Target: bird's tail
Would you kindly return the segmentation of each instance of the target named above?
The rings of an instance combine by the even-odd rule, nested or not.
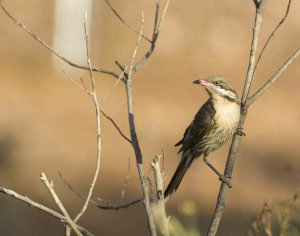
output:
[[[164,193],[165,200],[167,198],[173,193],[177,190],[187,170],[188,170],[192,163],[194,159],[191,155],[189,155],[185,157],[183,156],[172,178]]]

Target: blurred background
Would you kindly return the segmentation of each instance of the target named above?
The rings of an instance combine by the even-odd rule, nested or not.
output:
[[[85,195],[94,172],[96,152],[95,113],[91,99],[68,80],[61,70],[60,66],[76,80],[82,77],[88,79],[88,72],[74,69],[53,57],[49,52],[13,23],[4,13],[0,11],[0,186],[14,190],[52,208],[57,209],[49,194],[39,179],[39,174],[44,171],[48,178],[54,181],[55,189],[72,216],[78,212],[83,202],[68,189],[58,175],[59,170],[76,190]],[[207,97],[206,91],[192,84],[192,80],[220,74],[231,80],[240,95],[241,94],[247,68],[255,9],[251,0],[233,1],[205,1],[191,0],[185,4],[178,0],[172,0],[157,43],[156,51],[132,79],[137,130],[143,155],[146,173],[151,176],[150,163],[155,154],[165,153],[166,185],[170,179],[179,161],[178,149],[173,146],[182,136],[185,129]],[[299,89],[300,65],[298,59],[283,75],[250,109],[244,128],[245,135],[239,147],[232,183],[233,187],[228,194],[226,208],[219,230],[219,236],[247,235],[254,216],[259,213],[265,202],[276,202],[291,198],[300,186],[300,145],[300,96]],[[114,63],[115,59],[129,66],[137,35],[125,27],[115,16],[104,1],[93,1],[76,7],[72,1],[62,0],[58,1],[42,0],[18,1],[13,0],[2,2],[14,16],[57,50],[74,62],[85,64],[83,20],[83,10],[88,12],[93,66],[120,72]],[[100,177],[94,192],[94,199],[100,198],[115,204],[120,203],[122,187],[128,172],[128,158],[132,166],[124,201],[128,202],[141,197],[142,193],[135,165],[134,153],[130,145],[120,137],[109,121],[102,118],[102,134],[103,146]],[[194,163],[178,190],[167,204],[167,212],[184,225],[192,222],[197,231],[205,235],[214,208],[220,182],[201,159]],[[0,235],[62,235],[64,231],[62,224],[56,219],[8,196],[0,194]],[[147,235],[146,217],[142,205],[137,205],[125,210],[100,210],[91,205],[79,223],[97,235]],[[299,46],[300,32],[300,1],[293,1],[287,21],[274,37],[259,66],[251,92],[259,88]],[[102,108],[117,122],[124,132],[129,135],[124,87],[121,82],[111,91],[116,79],[102,74],[96,74],[98,97],[102,99]],[[129,24],[138,29],[140,25],[141,11],[145,14],[145,35],[151,35],[155,6],[154,1],[139,0],[123,1],[111,0],[112,4]],[[273,0],[267,6],[262,27],[260,49],[285,12],[287,1]],[[224,169],[229,142],[211,155],[210,159],[220,171]],[[190,205],[195,213],[194,221],[188,221],[182,214],[182,209],[189,209]],[[137,58],[141,57],[149,45],[143,40]]]

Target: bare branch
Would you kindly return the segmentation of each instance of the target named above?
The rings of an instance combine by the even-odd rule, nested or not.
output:
[[[113,124],[113,125],[117,130],[122,137],[131,144],[131,140],[124,134],[114,120],[102,110],[100,109],[101,114]],[[79,83],[78,83],[62,68],[60,64],[59,64],[63,73],[64,73],[67,78],[71,81],[78,87],[82,90],[86,92],[87,94],[91,95],[91,92],[89,91],[88,90],[84,84],[82,79],[81,77],[81,81],[83,85],[82,87]],[[119,80],[122,77],[119,77],[118,82]],[[122,75],[120,76],[123,76],[123,72]]]
[[[100,108],[100,111],[104,117],[110,121],[117,130],[122,137],[131,144],[132,144],[132,142],[122,131],[112,118],[108,115],[102,110]]]
[[[248,96],[252,82],[254,78],[255,61],[256,53],[258,42],[260,30],[263,19],[263,14],[265,7],[266,1],[268,0],[261,0],[257,7],[256,5],[256,9],[255,20],[253,30],[252,42],[251,46],[249,62],[248,67],[246,80],[243,92],[242,99],[241,98],[242,105],[244,105]]]
[[[111,4],[108,0],[105,0],[105,1],[111,10],[119,20],[131,30],[136,33],[139,34],[139,31],[134,28],[123,19],[117,11]],[[150,43],[152,42],[146,35],[145,37],[142,33],[141,37]]]
[[[95,206],[101,209],[108,210],[114,210],[125,209],[138,203],[143,203],[143,199],[137,199],[132,201],[128,203],[116,204],[112,204],[103,200],[99,198],[98,199],[98,200],[105,203],[106,204],[100,204],[97,201],[90,199],[90,203]],[[73,187],[64,177],[61,172],[58,172],[59,176],[67,187],[68,187],[70,191],[74,193],[75,195],[82,199],[86,199],[86,196],[84,196],[73,188]]]
[[[40,44],[48,50],[57,57],[62,60],[66,63],[73,67],[80,69],[89,70],[89,69],[87,66],[79,65],[75,63],[64,57],[57,52],[44,41],[35,34],[27,27],[20,22],[8,12],[6,8],[3,5],[1,1],[0,0],[0,5],[3,11],[13,22],[27,33],[32,37]],[[92,67],[92,69],[93,71],[102,73],[110,75],[116,78],[120,77],[114,72],[103,69]]]
[[[291,2],[293,0],[289,0],[288,3],[286,11],[284,16],[280,21],[271,34],[267,40],[260,53],[258,57],[257,61],[255,65],[254,72],[255,74],[255,70],[256,70],[262,56],[270,41],[275,34],[276,32],[285,21],[289,13]]]
[[[169,228],[169,221],[167,216],[166,213],[165,207],[164,192],[163,184],[164,174],[161,170],[160,165],[160,160],[161,156],[155,156],[155,157],[151,163],[151,166],[153,170],[155,179],[156,187],[157,198],[157,202],[153,203],[152,207],[154,215],[154,217],[160,229],[161,233],[165,236],[169,236],[170,235]]]
[[[158,20],[159,14],[159,6],[157,6],[157,5],[159,1],[157,0],[156,1],[156,8],[154,24],[153,31],[152,42],[148,50],[145,54],[135,65],[132,70],[132,74],[135,74],[136,72],[145,62],[152,54],[155,48],[159,33],[160,28],[163,22],[163,20],[169,5],[169,0],[167,0],[163,13],[160,20]]]
[[[156,232],[155,225],[153,217],[151,210],[149,193],[149,189],[144,171],[144,169],[142,159],[142,155],[137,136],[135,128],[134,114],[133,110],[132,93],[131,78],[133,69],[132,67],[135,56],[138,49],[139,44],[143,28],[144,19],[143,18],[143,14],[142,14],[140,34],[139,36],[132,56],[130,69],[129,71],[127,80],[125,81],[126,89],[127,100],[128,116],[132,145],[135,153],[138,171],[140,179],[143,192],[145,208],[148,222],[148,226],[150,231],[151,236],[156,236]]]
[[[160,19],[157,27],[157,32],[155,33],[159,34],[160,30],[161,27],[165,17],[167,10],[168,9],[170,0],[167,0],[163,11],[162,15]]]
[[[300,48],[296,50],[296,51],[277,71],[263,86],[250,97],[248,99],[246,103],[246,107],[249,107],[253,102],[257,100],[259,96],[260,96],[280,77],[282,73],[286,71],[291,63],[299,57],[300,53]]]
[[[54,200],[56,204],[59,208],[65,217],[65,218],[67,222],[74,231],[76,234],[76,235],[80,236],[82,235],[78,228],[76,227],[75,222],[73,222],[71,218],[61,202],[54,190],[53,185],[54,187],[53,182],[50,183],[47,178],[45,174],[46,173],[41,173],[40,176],[41,181],[44,183]]]
[[[58,63],[62,71],[67,78],[78,87],[82,90],[86,92],[86,93],[90,95],[91,92],[87,90],[88,89],[84,86],[82,86],[77,82],[64,70],[59,62]]]
[[[65,216],[43,205],[34,201],[26,196],[21,195],[16,192],[12,190],[1,187],[0,188],[0,193],[2,193],[10,196],[20,201],[28,204],[28,206],[36,208],[40,210],[53,216],[63,222],[68,223]],[[94,236],[94,235],[84,228],[76,224],[75,224],[82,234],[86,236]]]
[[[120,204],[116,205],[110,204],[104,205],[98,204],[100,203],[93,202],[94,205],[99,208],[105,210],[113,210],[126,209],[130,207],[139,203],[143,203],[143,199],[138,199],[133,201],[132,201],[126,204]]]
[[[128,74],[128,79],[131,79],[133,67],[134,62],[138,49],[140,45],[141,37],[143,31],[144,23],[144,14],[145,13],[141,12],[141,21],[140,34],[139,34],[137,42],[131,58],[131,61]]]
[[[267,0],[261,0],[258,4],[255,0],[254,2],[256,9],[255,21],[254,23],[252,40],[248,67],[246,79],[242,96],[241,114],[238,129],[242,129],[247,113],[247,109],[245,106],[248,96],[252,82],[254,78],[255,58],[261,25],[263,18],[263,14],[266,4]],[[207,234],[209,236],[215,236],[217,232],[225,207],[225,201],[228,189],[228,185],[224,182],[222,182],[220,188],[218,196],[214,213],[212,218],[210,224]],[[226,178],[231,179],[232,174],[236,156],[237,149],[239,145],[241,138],[237,132],[233,137],[226,164],[224,175]]]
[[[80,218],[86,210],[91,198],[93,191],[95,185],[99,174],[100,169],[101,153],[101,133],[100,112],[100,106],[97,98],[96,89],[96,83],[93,75],[92,66],[89,53],[89,40],[87,28],[87,15],[85,12],[85,17],[84,26],[85,32],[86,46],[87,62],[89,67],[90,77],[92,84],[92,92],[90,95],[94,104],[95,108],[96,116],[96,128],[97,150],[97,154],[96,167],[95,171],[94,176],[90,185],[90,188],[85,202],[81,210],[75,218],[74,220],[75,224]]]

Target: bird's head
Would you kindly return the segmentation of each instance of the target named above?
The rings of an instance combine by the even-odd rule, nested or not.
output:
[[[210,96],[214,98],[222,97],[229,100],[230,101],[236,101],[238,100],[238,96],[233,87],[228,81],[221,76],[212,76],[205,79],[202,79],[193,81],[193,83],[198,84],[204,86]]]

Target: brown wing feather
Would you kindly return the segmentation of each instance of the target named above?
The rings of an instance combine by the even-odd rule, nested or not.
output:
[[[212,119],[215,113],[215,111],[209,99],[199,110],[195,116],[194,119],[185,131],[183,138],[174,146],[177,146],[182,145],[178,153],[187,151],[188,150],[193,148],[196,144],[200,143],[204,136],[207,132],[210,128],[211,129],[214,123],[213,119]]]

